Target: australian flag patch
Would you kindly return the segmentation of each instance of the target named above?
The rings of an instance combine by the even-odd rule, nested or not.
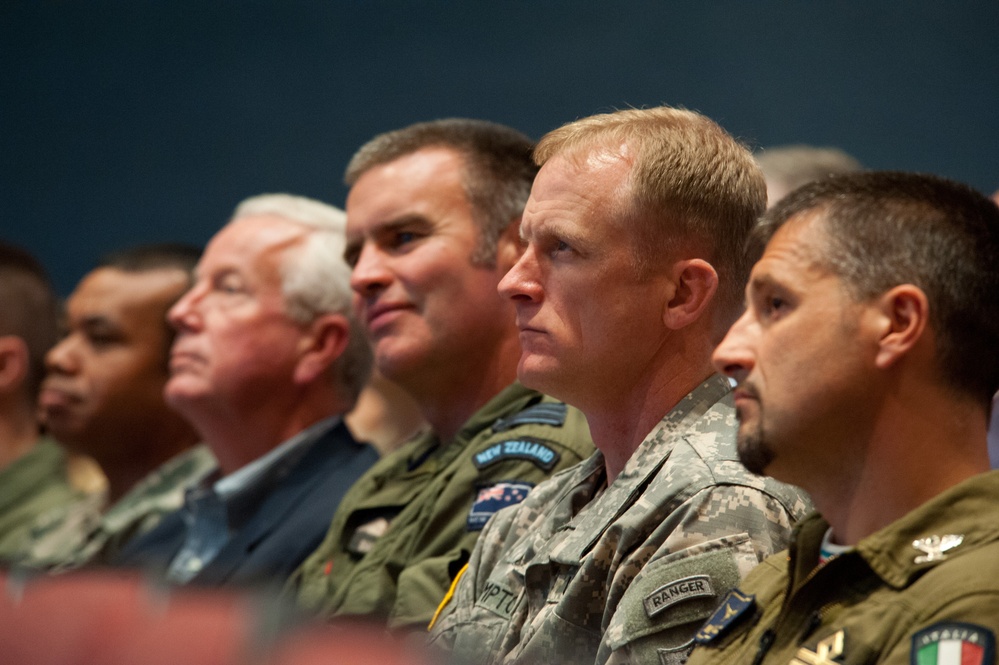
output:
[[[497,483],[480,489],[467,518],[467,530],[471,532],[480,531],[492,515],[502,508],[520,503],[533,487],[531,483],[506,481]]]

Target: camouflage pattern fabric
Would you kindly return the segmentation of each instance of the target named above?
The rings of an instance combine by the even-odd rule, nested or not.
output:
[[[29,544],[17,559],[20,566],[57,572],[85,565],[108,563],[130,539],[153,528],[163,516],[176,510],[182,505],[185,490],[216,469],[216,460],[206,445],[201,444],[178,454],[153,471],[138,483],[102,515],[102,501],[94,500],[80,504],[72,511],[48,514],[33,528]]]
[[[380,622],[392,629],[422,631],[470,553],[485,523],[500,508],[522,500],[533,486],[592,454],[593,446],[585,420],[580,412],[515,383],[502,391],[467,421],[453,441],[442,445],[432,433],[426,433],[381,460],[350,489],[338,508],[323,544],[299,567],[288,586],[302,608],[325,618],[355,617]]]
[[[995,634],[999,627],[999,527],[994,518],[999,508],[999,471],[991,471],[960,483],[889,525],[859,541],[856,546],[818,566],[819,549],[829,525],[816,514],[797,525],[789,555],[773,556],[761,564],[700,630],[688,665],[714,665],[757,662],[764,664],[831,665],[838,663],[882,663],[886,665],[942,665],[946,664],[991,665],[995,662]],[[769,630],[771,636],[762,644],[761,637]]]
[[[42,437],[29,451],[0,471],[0,560],[8,562],[16,560],[28,541],[33,524],[42,516],[52,511],[63,512],[80,502],[86,500],[86,495],[72,488],[67,478],[66,457],[64,450],[50,438]]]
[[[730,589],[764,557],[786,546],[793,522],[810,510],[810,501],[802,491],[747,472],[737,460],[735,449],[736,419],[728,381],[716,375],[686,396],[642,442],[616,480],[607,487],[601,453],[538,486],[521,505],[500,512],[485,530],[464,573],[432,629],[431,642],[460,663],[612,663],[679,664],[688,654],[694,633]]]

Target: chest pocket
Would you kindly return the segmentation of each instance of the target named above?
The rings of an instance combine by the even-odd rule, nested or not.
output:
[[[361,510],[352,515],[345,533],[345,541],[344,549],[353,558],[360,559],[370,551],[378,540],[388,531],[394,518],[402,511],[402,505],[382,508]]]

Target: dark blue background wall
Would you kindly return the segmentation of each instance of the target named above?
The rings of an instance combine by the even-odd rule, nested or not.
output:
[[[342,169],[353,150],[375,133],[420,120],[446,116],[482,117],[510,124],[535,137],[571,119],[615,108],[669,103],[703,111],[755,147],[797,142],[842,146],[870,167],[930,171],[965,181],[988,193],[999,187],[999,2],[918,0],[832,2],[611,0],[418,2],[405,0],[296,2],[289,0],[214,2],[209,0],[0,2],[0,236],[27,246],[44,260],[64,295],[103,252],[141,242],[171,238],[204,243],[242,197],[269,191],[289,191],[343,204]]]

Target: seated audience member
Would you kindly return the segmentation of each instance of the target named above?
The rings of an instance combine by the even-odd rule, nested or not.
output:
[[[5,243],[0,243],[0,562],[9,562],[23,549],[33,524],[42,515],[53,510],[64,511],[85,497],[68,482],[65,451],[49,438],[41,436],[35,410],[35,402],[43,372],[43,355],[56,342],[58,334],[57,302],[48,278],[40,264],[24,250]]]
[[[230,222],[212,238],[197,266],[195,284],[172,308],[167,317],[177,332],[170,356],[170,377],[165,389],[167,402],[190,421],[217,458],[219,471],[188,491],[182,508],[126,547],[115,563],[160,572],[169,583],[213,586],[281,583],[319,543],[344,492],[378,458],[374,448],[355,442],[340,417],[352,408],[370,370],[370,349],[352,321],[348,266],[343,262],[344,226],[343,212],[319,202],[286,195],[265,195],[242,202]]]
[[[515,382],[519,348],[512,304],[498,297],[496,285],[520,254],[519,221],[536,170],[530,158],[532,142],[512,129],[482,121],[451,119],[417,124],[376,137],[357,152],[347,168],[347,254],[361,319],[374,348],[377,369],[412,395],[432,429],[383,459],[352,488],[336,513],[323,545],[306,561],[294,579],[300,605],[326,618],[365,618],[398,630],[423,629],[467,558],[487,519],[500,508],[520,501],[536,483],[586,457],[593,450],[582,414]]]
[[[515,307],[522,349],[517,373],[523,383],[577,406],[585,415],[598,452],[587,461],[538,486],[518,507],[499,513],[486,528],[456,589],[434,626],[432,639],[459,662],[506,663],[582,662],[681,663],[695,631],[729,589],[762,558],[785,547],[792,523],[807,511],[808,499],[794,488],[747,473],[736,460],[734,410],[729,380],[713,373],[710,351],[740,309],[746,267],[743,241],[765,204],[765,184],[749,152],[709,119],[692,112],[664,107],[599,115],[576,121],[544,136],[533,155],[540,166],[520,228],[527,250],[499,285],[499,292]]]
[[[860,162],[840,149],[828,147],[815,147],[807,145],[791,145],[766,149],[756,155],[756,159],[764,175],[767,185],[768,207],[771,207],[790,192],[805,184],[821,179],[830,175],[856,172],[864,170]]]
[[[988,472],[985,438],[989,405],[999,385],[999,356],[993,352],[999,335],[999,209],[971,188],[935,177],[900,173],[868,173],[834,177],[799,189],[766,214],[754,237],[764,249],[752,272],[747,292],[748,308],[714,354],[715,366],[736,380],[740,458],[749,470],[798,484],[810,492],[819,511],[798,525],[789,552],[765,560],[729,597],[698,633],[690,665],[733,663],[936,663],[994,663],[999,614],[999,472]]]
[[[46,354],[46,374],[38,404],[48,430],[71,450],[94,458],[107,478],[106,495],[64,514],[53,514],[34,527],[22,565],[40,568],[70,568],[89,562],[107,562],[129,539],[152,528],[162,516],[180,507],[184,490],[214,466],[210,452],[196,444],[199,438],[189,424],[165,404],[162,391],[168,377],[168,357],[173,335],[164,318],[168,309],[189,287],[200,250],[194,246],[166,244],[137,247],[106,258],[78,284],[66,303],[66,336]]]

